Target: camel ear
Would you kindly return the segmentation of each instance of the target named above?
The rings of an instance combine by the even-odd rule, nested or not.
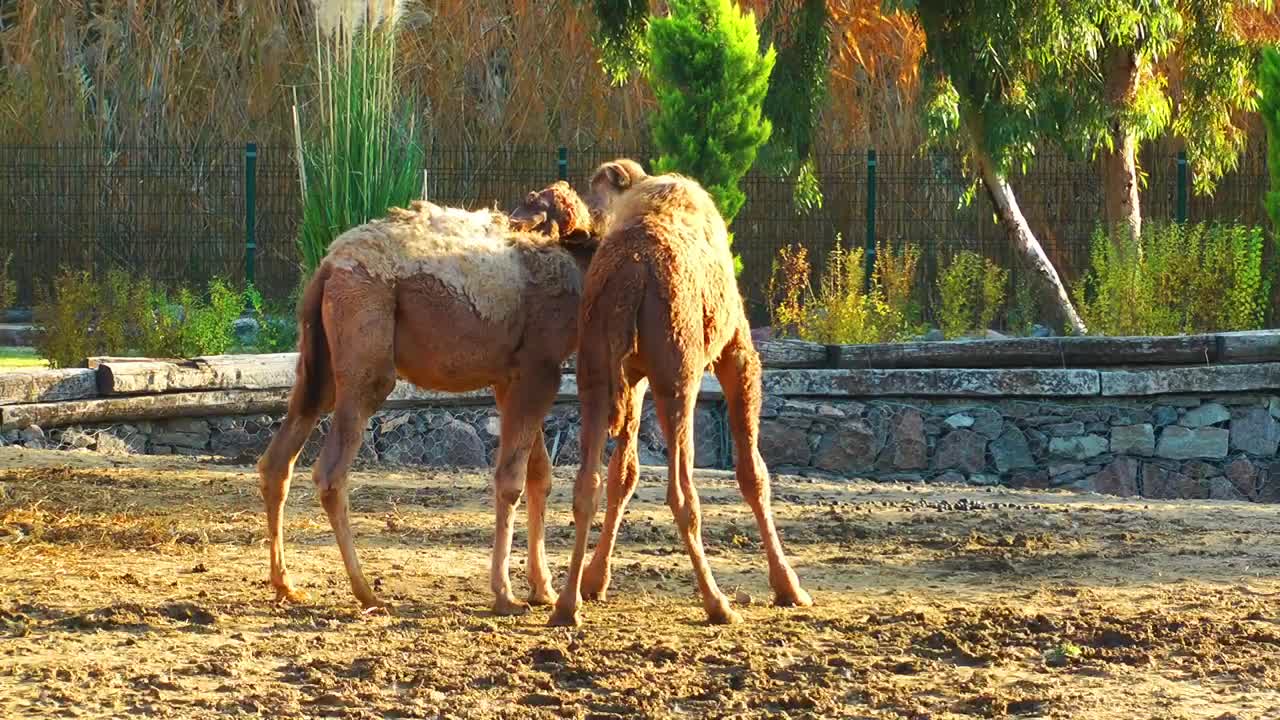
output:
[[[625,190],[631,186],[632,182],[630,174],[622,164],[616,161],[604,164],[596,173],[592,183],[593,185],[602,180],[606,182],[612,187],[618,190]]]

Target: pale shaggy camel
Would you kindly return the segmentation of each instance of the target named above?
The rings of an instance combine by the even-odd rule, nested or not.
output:
[[[636,162],[624,159],[602,165],[593,176],[589,204],[601,243],[586,276],[581,315],[577,373],[581,415],[581,464],[574,491],[575,542],[566,585],[551,616],[551,625],[577,625],[581,597],[604,598],[610,579],[610,558],[624,510],[638,479],[637,436],[646,385],[652,385],[657,416],[669,449],[668,501],[688,551],[707,615],[712,624],[741,621],[714,581],[703,550],[698,496],[693,483],[693,421],[703,369],[712,367],[722,387],[737,456],[736,474],[740,489],[754,513],[768,559],[770,583],[778,606],[806,606],[813,603],[786,560],[771,512],[769,474],[756,446],[761,401],[761,363],[752,343],[735,277],[725,224],[708,193],[694,181],[677,175],[648,176]],[[588,533],[596,511],[599,457],[608,433],[619,439],[608,469],[606,519],[589,568],[582,569]]]
[[[355,595],[364,608],[386,607],[367,584],[357,557],[348,518],[348,474],[369,418],[390,394],[399,376],[422,388],[459,392],[493,386],[501,419],[495,478],[496,526],[490,576],[496,614],[519,614],[529,608],[512,594],[508,571],[515,509],[528,482],[529,602],[550,605],[555,599],[544,549],[544,511],[552,471],[541,428],[559,389],[562,362],[576,349],[577,317],[583,277],[595,248],[587,207],[566,182],[530,194],[510,216],[492,210],[468,211],[419,202],[339,235],[307,286],[299,309],[300,355],[286,418],[258,464],[270,538],[270,579],[279,600],[300,600],[284,564],[282,516],[296,457],[322,414],[333,411],[333,423],[312,474],[333,529]]]

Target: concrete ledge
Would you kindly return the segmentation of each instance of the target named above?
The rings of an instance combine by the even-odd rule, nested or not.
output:
[[[1108,397],[1133,397],[1170,394],[1193,393],[1240,392],[1280,388],[1280,363],[1252,364],[1170,368],[1149,368],[1138,370],[1101,370],[1101,395]]]
[[[788,396],[835,397],[917,396],[922,397],[1083,397],[1099,395],[1099,376],[1096,370],[1067,369],[1061,370],[1035,369],[903,369],[899,370],[767,370],[762,374],[765,393]]]

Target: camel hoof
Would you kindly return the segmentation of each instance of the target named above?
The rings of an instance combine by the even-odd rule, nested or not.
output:
[[[291,604],[302,604],[308,601],[306,594],[289,586],[275,587],[275,602],[280,605]]]
[[[809,593],[802,588],[796,586],[790,590],[776,593],[774,601],[775,606],[780,607],[809,607],[813,605],[813,600]]]
[[[712,625],[732,625],[744,623],[743,617],[737,612],[729,608],[721,608],[708,613],[708,623]]]
[[[555,605],[558,600],[558,594],[549,588],[542,588],[542,589],[531,591],[528,601],[529,605],[546,607]]]
[[[607,591],[609,584],[608,579],[602,578],[598,578],[592,575],[588,572],[584,577],[582,583],[582,595],[584,600],[596,602],[604,602],[607,598]]]
[[[392,605],[375,597],[371,599],[361,601],[362,610],[362,614],[367,616],[380,615],[390,615],[394,612]]]
[[[553,611],[547,623],[549,627],[576,627],[581,625],[581,618],[576,608],[572,610],[563,610],[558,606]]]
[[[493,611],[496,616],[518,616],[523,615],[529,612],[529,605],[513,598],[507,597],[497,597],[494,602]]]
[[[743,623],[744,619],[739,613],[732,609],[726,597],[720,597],[718,603],[713,607],[708,610],[708,623],[714,625],[730,625]]]

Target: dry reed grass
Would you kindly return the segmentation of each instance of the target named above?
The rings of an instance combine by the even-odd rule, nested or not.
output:
[[[290,145],[291,88],[296,87],[304,103],[312,98],[304,63],[310,62],[311,6],[309,0],[261,0],[252,3],[140,0],[9,0],[0,3],[0,144],[171,145],[255,141],[262,144]],[[570,0],[493,2],[489,0],[414,0],[404,3],[398,81],[413,94],[418,113],[429,129],[428,145],[498,150],[515,146],[630,147],[646,144],[651,94],[642,78],[612,88],[591,38],[596,22],[588,4]],[[878,0],[839,0],[831,4],[836,39],[833,57],[833,102],[824,119],[820,148],[836,150],[873,144],[886,148],[913,148],[919,133],[914,107],[915,70],[924,39],[907,17],[880,15]],[[758,15],[772,0],[748,0]]]

